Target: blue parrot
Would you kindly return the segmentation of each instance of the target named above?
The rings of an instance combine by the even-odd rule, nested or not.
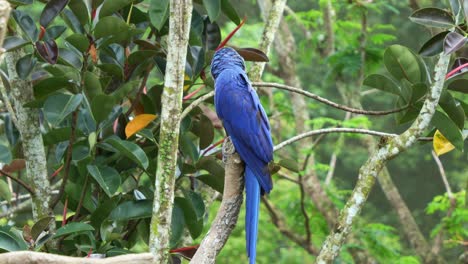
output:
[[[273,146],[268,119],[256,92],[252,87],[246,73],[244,60],[234,49],[227,47],[219,50],[215,53],[211,65],[211,72],[215,82],[215,106],[218,116],[222,121],[225,129],[238,153],[245,164],[244,178],[246,193],[246,217],[245,221],[246,235],[246,246],[249,263],[254,264],[256,257],[256,250],[260,196],[271,191],[273,182],[267,165],[273,160]]]

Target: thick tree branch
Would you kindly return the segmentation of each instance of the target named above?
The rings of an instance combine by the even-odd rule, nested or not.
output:
[[[264,17],[265,25],[261,40],[258,48],[268,55],[270,51],[272,45],[280,22],[283,16],[284,9],[286,4],[286,0],[273,0],[270,8],[267,15],[267,3],[264,1],[259,1],[260,8]],[[250,80],[255,81],[259,81],[263,73],[265,66],[266,62],[255,62],[252,66],[249,72],[249,76]]]
[[[167,263],[169,256],[169,248],[172,213],[174,194],[179,132],[181,118],[184,77],[187,50],[192,12],[192,0],[170,0],[170,7],[169,29],[168,44],[168,50],[166,72],[162,100],[161,122],[157,163],[153,209],[150,230],[150,251],[154,256],[154,263]]]
[[[33,205],[33,217],[35,221],[47,216],[52,216],[53,214],[49,207],[50,203],[50,184],[47,176],[47,164],[42,135],[40,130],[39,113],[38,109],[23,107],[26,103],[34,100],[33,88],[30,81],[20,79],[16,70],[16,63],[25,53],[20,50],[9,52],[5,54],[5,59],[8,72],[10,90],[10,94],[3,94],[3,98],[12,98],[13,108],[9,109],[11,116],[16,116],[16,126],[20,134],[24,157],[26,161],[26,172],[29,184],[33,189],[35,194],[32,199]],[[55,229],[55,222],[49,227],[52,233]],[[8,6],[4,0],[0,8]],[[5,28],[7,25],[1,25],[0,28]],[[2,18],[0,22],[7,22]],[[0,15],[5,13],[0,11]],[[3,93],[7,89],[2,89]]]
[[[253,82],[252,85],[256,87],[272,87],[297,93],[313,99],[320,102],[341,110],[357,114],[372,115],[386,115],[394,113],[400,112],[408,108],[407,106],[401,108],[385,111],[373,111],[353,108],[336,103],[312,93],[296,87],[275,83],[257,82]]]
[[[20,263],[25,264],[42,264],[46,263],[51,264],[64,264],[62,263],[71,264],[110,264],[131,263],[148,264],[152,263],[153,258],[150,253],[136,254],[129,254],[113,257],[101,259],[97,259],[77,257],[72,257],[60,255],[50,254],[40,252],[28,251],[15,251],[17,252],[12,252],[0,254],[0,263],[5,264],[16,264]]]
[[[201,243],[190,263],[215,263],[215,259],[225,244],[236,224],[243,198],[243,184],[242,177],[244,166],[239,156],[236,152],[230,140],[228,140],[224,143],[223,150],[223,154],[225,158],[225,179],[223,195],[221,204],[216,216],[207,234]]]
[[[335,228],[327,238],[316,261],[318,263],[330,263],[337,256],[344,241],[351,230],[351,227],[355,219],[362,209],[373,186],[376,178],[385,165],[387,161],[393,158],[413,145],[416,141],[428,127],[437,106],[443,87],[445,77],[451,56],[441,54],[435,68],[434,81],[431,87],[430,91],[418,116],[410,128],[400,135],[389,139],[386,143],[381,145],[369,158],[361,168],[359,174],[358,181],[349,199],[340,214],[339,221]]]

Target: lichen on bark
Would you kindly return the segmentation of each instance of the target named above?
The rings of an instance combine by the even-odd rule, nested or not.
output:
[[[162,100],[161,120],[155,186],[153,208],[150,230],[150,250],[154,258],[154,263],[167,263],[169,256],[169,246],[171,231],[172,211],[174,196],[175,180],[179,132],[181,119],[182,101],[185,67],[192,11],[192,0],[170,0],[170,7],[168,47],[167,63]]]

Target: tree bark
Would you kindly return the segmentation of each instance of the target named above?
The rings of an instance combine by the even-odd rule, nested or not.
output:
[[[131,263],[148,264],[152,263],[153,257],[150,253],[136,254],[128,254],[109,258],[99,259],[88,258],[78,257],[73,257],[30,251],[15,251],[17,252],[12,252],[0,254],[0,263],[5,264],[19,264],[17,263],[26,264],[65,264],[108,264]]]
[[[40,129],[39,112],[37,109],[24,107],[23,105],[34,100],[33,87],[30,81],[20,79],[16,70],[16,63],[25,53],[21,50],[5,53],[5,59],[9,76],[10,92],[3,88],[1,89],[3,98],[6,103],[9,112],[21,136],[21,140],[24,157],[26,161],[26,176],[30,185],[34,191],[32,198],[33,218],[35,222],[44,217],[53,216],[53,212],[50,208],[50,183],[48,179],[46,156],[43,143],[42,135]],[[5,32],[10,10],[9,4],[5,1],[0,1],[0,32],[1,44],[3,44],[3,39]],[[55,229],[55,221],[48,227],[52,233]]]
[[[190,263],[196,264],[201,263],[215,263],[215,259],[225,244],[236,224],[243,199],[243,187],[242,175],[244,170],[244,166],[239,156],[236,152],[230,140],[224,144],[223,150],[223,154],[226,158],[225,165],[225,179],[223,195],[221,205],[213,222],[207,234],[201,243]]]
[[[160,134],[155,185],[155,191],[152,216],[150,228],[150,251],[154,256],[154,263],[167,263],[169,256],[169,245],[171,230],[172,212],[174,196],[178,143],[181,116],[184,76],[189,35],[192,12],[192,0],[170,0],[169,36],[167,44],[168,48],[167,62],[164,89],[162,96],[162,104]]]

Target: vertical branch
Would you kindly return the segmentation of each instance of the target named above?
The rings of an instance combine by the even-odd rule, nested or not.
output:
[[[269,11],[268,16],[265,16],[265,25],[261,41],[258,48],[268,55],[272,44],[276,34],[280,21],[281,21],[286,3],[286,0],[274,0]],[[259,81],[264,70],[265,66],[265,62],[255,62],[252,66],[249,72],[249,77],[252,82]],[[264,9],[262,13],[266,14],[266,1],[259,1],[260,9]]]
[[[326,45],[323,56],[328,56],[335,52],[335,46],[334,44],[335,40],[335,35],[333,27],[333,22],[334,10],[332,5],[331,0],[326,0],[325,7],[324,5],[323,11],[323,15],[324,25],[326,33]]]
[[[390,139],[373,153],[359,171],[358,181],[352,193],[345,206],[341,211],[338,223],[335,228],[327,238],[316,261],[318,263],[330,263],[338,254],[343,243],[351,230],[351,227],[355,219],[362,209],[373,186],[376,178],[385,165],[387,161],[393,158],[413,145],[416,140],[428,127],[438,104],[443,87],[445,77],[451,56],[441,54],[435,68],[434,80],[429,93],[418,116],[409,129],[397,137]]]
[[[184,78],[187,50],[192,12],[192,0],[170,0],[170,9],[168,47],[167,64],[164,87],[162,98],[161,122],[158,154],[153,209],[150,230],[150,250],[154,257],[154,263],[167,263],[169,254],[170,229],[172,217],[172,210],[174,197],[175,177],[179,132],[180,127]]]
[[[47,171],[46,156],[42,136],[40,131],[39,112],[37,109],[26,108],[22,106],[30,101],[34,100],[33,89],[32,85],[30,81],[20,79],[16,71],[16,62],[24,55],[21,49],[18,51],[10,52],[5,55],[5,59],[8,71],[10,84],[10,93],[9,95],[4,87],[2,90],[2,94],[6,102],[9,102],[9,98],[12,97],[12,106],[7,108],[10,113],[21,136],[24,155],[26,162],[26,172],[29,183],[35,194],[32,198],[33,210],[33,216],[35,221],[47,216],[52,216],[53,214],[49,207],[51,190],[47,175]],[[3,39],[5,34],[10,8],[7,1],[0,1],[0,44],[3,44]],[[55,223],[51,223],[50,229],[53,233],[55,229]]]

